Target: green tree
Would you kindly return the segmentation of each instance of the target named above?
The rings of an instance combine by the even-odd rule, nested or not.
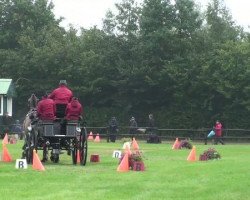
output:
[[[61,59],[59,57],[63,49],[62,47],[64,30],[59,27],[59,20],[54,20],[54,15],[52,11],[54,5],[46,0],[38,0],[34,1],[28,0],[16,1],[18,0],[9,1],[5,0],[0,3],[1,12],[0,31],[0,66],[1,72],[0,76],[4,78],[12,78],[16,84],[18,97],[17,108],[23,108],[23,105],[27,105],[26,102],[29,95],[34,92],[40,95],[49,88],[54,76],[57,75],[57,68],[56,61]]]

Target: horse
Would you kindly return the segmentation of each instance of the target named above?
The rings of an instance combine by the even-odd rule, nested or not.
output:
[[[24,134],[26,135],[28,131],[28,127],[31,125],[34,120],[36,120],[37,116],[37,110],[35,109],[33,109],[31,110],[27,113],[23,122],[23,126]]]
[[[28,106],[30,110],[35,109],[36,109],[37,105],[39,100],[34,93],[33,93],[29,99],[28,100]]]
[[[28,127],[30,126],[32,121],[37,118],[37,111],[36,109],[38,102],[39,99],[37,98],[35,94],[32,94],[30,98],[28,100],[29,111],[28,112],[26,115],[24,120],[23,123],[24,136],[26,135],[28,131]]]
[[[37,112],[36,107],[38,102],[38,98],[34,95],[36,94],[32,94],[30,98],[28,100],[29,110],[24,119],[23,123],[22,127],[23,125],[24,137],[23,135],[24,141],[23,150],[25,151],[23,152],[22,157],[25,157],[26,152],[25,152],[27,145],[28,136],[29,132],[28,127],[30,127],[34,121],[35,122],[37,119]]]

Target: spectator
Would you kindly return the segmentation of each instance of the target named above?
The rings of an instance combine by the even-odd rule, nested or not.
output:
[[[56,107],[56,117],[61,118],[63,118],[65,116],[65,112],[67,105],[71,100],[73,95],[71,90],[67,87],[67,83],[66,80],[60,80],[59,85],[59,87],[53,91],[52,92],[49,96],[49,98],[53,99],[55,103]]]
[[[23,138],[23,129],[22,125],[21,125],[19,120],[16,120],[11,129],[11,132],[18,135],[18,138],[22,140]]]
[[[66,117],[66,120],[79,120],[81,116],[83,111],[82,106],[76,97],[73,97],[70,103],[67,105],[65,113]]]
[[[154,114],[149,114],[148,128],[148,132],[152,134],[154,133],[155,127],[155,121],[153,115]]]
[[[138,126],[137,128],[137,123],[134,117],[131,117],[129,124],[129,133],[132,139],[133,139],[136,133]]]
[[[4,130],[4,134],[7,133],[11,132],[10,131],[10,127],[12,123],[12,118],[7,111],[3,116],[3,120]]]
[[[159,137],[158,135],[157,137],[156,130],[157,130],[155,126],[155,121],[153,115],[154,114],[149,114],[149,118],[147,131],[149,134],[149,136],[147,140],[147,143],[161,143],[161,141]]]
[[[115,117],[112,117],[110,121],[109,120],[108,129],[109,129],[108,133],[107,142],[112,141],[110,142],[115,142],[116,140],[116,136],[118,132],[118,123]]]
[[[48,98],[48,96],[46,95],[44,95],[41,101],[38,102],[37,111],[37,115],[39,119],[44,120],[55,120],[55,104],[53,100]]]
[[[214,127],[215,135],[215,145],[217,145],[219,141],[222,145],[224,145],[224,143],[222,139],[222,127],[223,129],[222,125],[219,120],[217,120]]]

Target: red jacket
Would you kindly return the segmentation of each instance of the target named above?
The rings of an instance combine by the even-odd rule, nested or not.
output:
[[[216,136],[221,137],[222,135],[222,124],[220,123],[216,123],[215,128],[215,134]]]
[[[49,98],[53,99],[55,102],[55,104],[68,104],[71,100],[73,95],[71,90],[66,87],[65,85],[60,85],[62,86],[58,86],[60,87],[56,89],[49,95]]]
[[[38,103],[37,109],[38,117],[42,120],[54,120],[55,118],[55,104],[53,100],[52,99],[44,98]]]
[[[65,113],[67,121],[68,120],[79,120],[80,115],[81,115],[83,110],[81,105],[77,99],[72,99],[72,101],[67,105]]]

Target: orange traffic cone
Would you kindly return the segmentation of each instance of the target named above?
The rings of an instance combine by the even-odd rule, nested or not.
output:
[[[80,152],[81,151],[77,150],[77,163],[80,163]]]
[[[97,134],[95,138],[94,142],[100,142],[100,137],[98,133]]]
[[[38,155],[34,149],[33,152],[33,161],[32,168],[36,170],[45,171],[45,169],[40,160]]]
[[[187,161],[196,161],[196,149],[194,145],[193,147],[189,154],[187,158]]]
[[[134,139],[136,138],[133,138],[132,145],[133,149],[137,151],[138,149],[139,151],[139,146],[136,140]]]
[[[129,158],[127,157],[129,157],[128,153],[125,153],[125,154],[119,165],[117,169],[118,172],[125,172],[129,171]]]
[[[6,133],[3,139],[2,143],[3,145],[8,144],[8,134]]]
[[[179,149],[179,147],[180,143],[178,138],[177,137],[172,147],[172,149]]]
[[[5,162],[11,162],[12,160],[11,156],[8,151],[7,147],[4,145],[3,146],[2,161]]]
[[[94,138],[93,139],[93,135],[92,131],[91,131],[88,137],[88,140],[93,140]]]

